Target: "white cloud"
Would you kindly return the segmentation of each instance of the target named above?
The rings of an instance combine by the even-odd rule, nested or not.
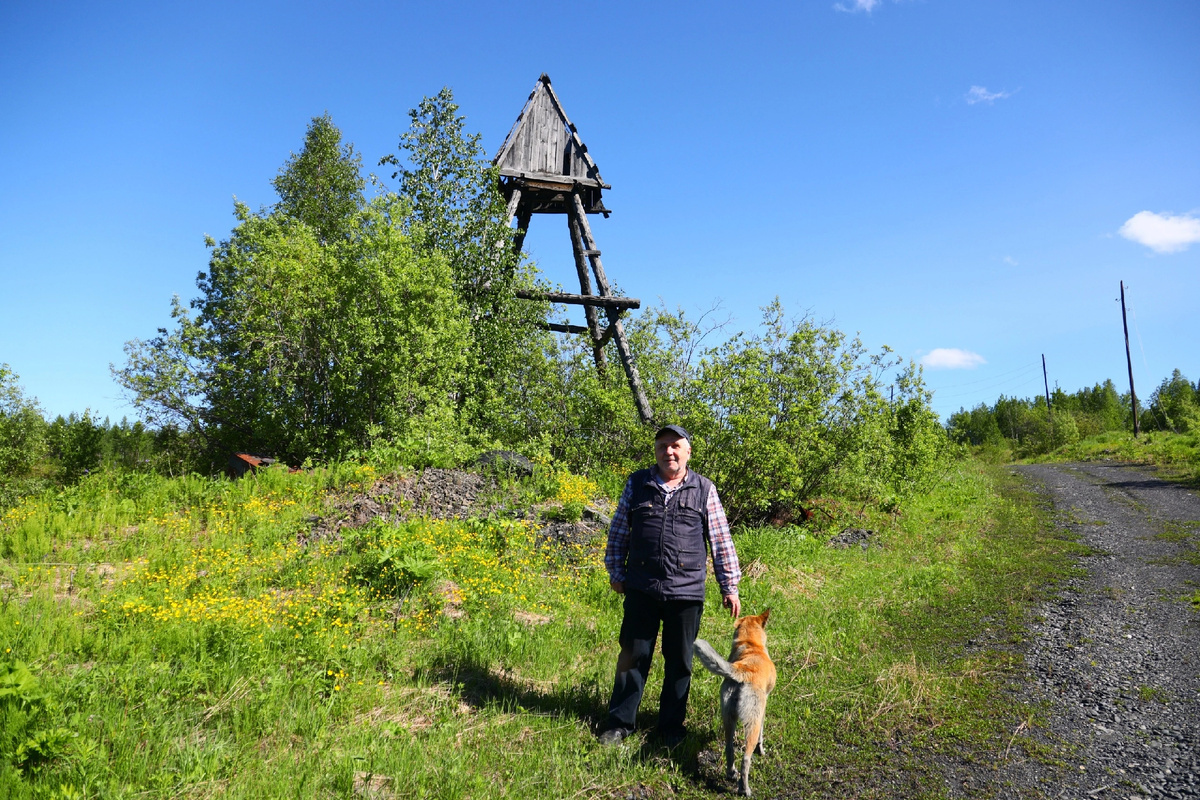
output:
[[[956,348],[936,348],[921,358],[920,362],[923,366],[933,369],[972,369],[987,362],[982,356],[976,353]]]
[[[982,103],[992,104],[996,99],[1004,99],[1010,97],[1013,93],[1008,91],[990,92],[985,87],[973,85],[965,96],[966,102],[971,105]]]
[[[1006,255],[1003,259],[1003,262],[1011,266],[1016,266],[1020,263],[1016,259],[1011,256]]]
[[[1194,243],[1200,242],[1200,218],[1187,214],[1180,215],[1158,214],[1147,211],[1141,211],[1125,222],[1118,231],[1123,237],[1146,246],[1159,253],[1171,253],[1183,251]]]
[[[839,11],[851,13],[865,12],[869,14],[880,4],[881,0],[851,0],[849,6],[840,2],[834,4],[834,8]]]

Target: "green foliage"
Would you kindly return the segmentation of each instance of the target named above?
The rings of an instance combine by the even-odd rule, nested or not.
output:
[[[18,377],[7,364],[0,364],[0,475],[18,477],[28,474],[46,451],[45,430],[46,426],[36,399],[25,397]]]
[[[871,355],[857,338],[849,340],[838,330],[817,325],[807,318],[789,323],[778,301],[765,309],[761,332],[753,335],[738,334],[702,355],[691,390],[695,403],[681,418],[694,437],[698,468],[716,482],[735,522],[761,521],[780,511],[795,512],[805,501],[832,492],[871,497],[922,486],[940,461],[943,437],[917,369],[911,366],[897,379],[898,401],[892,404],[883,394],[882,373],[897,365],[886,349]]]
[[[64,754],[66,746],[71,738],[70,732],[62,728],[44,728],[45,723],[54,710],[51,699],[26,664],[19,661],[0,661],[0,780],[9,767],[23,773],[36,772]]]
[[[235,208],[239,224],[229,240],[214,247],[208,273],[200,276],[195,318],[176,303],[177,331],[146,343],[133,342],[126,348],[131,360],[117,379],[134,394],[135,402],[155,415],[196,425],[217,449],[262,451],[298,463],[308,457],[328,458],[380,438],[406,437],[428,417],[444,419],[464,365],[461,344],[466,328],[445,261],[422,244],[420,230],[403,231],[407,207],[394,198],[379,198],[355,213],[352,238],[321,243],[314,228],[281,213],[256,214],[240,204]]]
[[[541,516],[546,520],[574,523],[581,521],[585,505],[582,501],[568,501],[557,505],[550,505],[543,509]]]
[[[85,410],[81,416],[73,412],[66,418],[59,416],[49,426],[47,438],[50,444],[50,455],[57,460],[60,480],[65,483],[72,483],[101,466],[103,455],[104,428],[92,418],[90,410]]]
[[[581,337],[560,340],[540,328],[549,306],[516,299],[517,288],[534,286],[535,270],[512,252],[512,233],[496,170],[486,159],[478,135],[468,133],[451,92],[447,88],[410,111],[411,125],[400,139],[400,152],[381,161],[394,166],[399,190],[364,204],[357,156],[326,115],[310,124],[303,152],[290,158],[274,181],[282,199],[273,210],[255,213],[237,204],[237,225],[229,239],[216,245],[190,310],[174,301],[175,329],[127,346],[128,363],[115,374],[153,424],[183,428],[215,454],[235,449],[263,452],[298,464],[354,454],[378,465],[452,465],[479,449],[498,445],[578,471],[607,475],[606,485],[650,458],[649,428],[638,417],[613,343],[608,343],[608,369],[597,372],[590,344]],[[945,446],[919,372],[910,366],[895,379],[896,400],[884,399],[881,373],[899,365],[886,350],[869,355],[861,342],[807,320],[790,324],[777,303],[766,309],[762,330],[734,335],[718,346],[705,340],[722,327],[662,311],[626,319],[631,346],[657,417],[690,425],[698,446],[697,467],[716,479],[736,520],[758,520],[832,491],[892,500],[925,485],[943,461]]]
[[[715,481],[733,522],[758,523],[774,515],[795,515],[804,503],[834,492],[869,498],[902,497],[925,486],[945,463],[946,441],[918,369],[910,365],[896,377],[894,403],[883,393],[882,373],[898,365],[886,349],[870,355],[860,341],[806,319],[791,323],[777,302],[764,310],[763,326],[756,332],[735,334],[720,344],[704,344],[720,327],[661,309],[634,319],[628,328],[631,345],[657,419],[682,423],[693,436],[695,468]],[[553,456],[577,471],[622,474],[651,461],[651,430],[640,422],[622,373],[612,367],[598,376],[588,347],[581,343],[564,347],[541,429]]]
[[[952,438],[959,443],[977,446],[998,444],[1005,438],[1000,429],[997,416],[989,406],[982,403],[969,411],[963,409],[951,415],[948,427]]]
[[[256,212],[236,204],[237,225],[228,240],[215,244],[207,273],[200,273],[193,314],[177,298],[173,304],[174,327],[149,340],[126,344],[127,364],[113,373],[151,425],[177,427],[199,436],[216,465],[232,449],[259,451],[293,461],[330,458],[382,444],[416,462],[438,463],[460,448],[445,440],[466,439],[483,444],[526,441],[530,430],[527,390],[543,385],[553,366],[548,334],[536,328],[547,307],[515,299],[515,287],[532,285],[533,271],[512,253],[512,237],[494,169],[485,161],[478,135],[468,135],[448,89],[411,111],[412,127],[400,140],[409,164],[392,157],[401,190],[364,203],[359,159],[326,114],[310,123],[303,152],[290,158],[273,182],[281,198],[273,210]]]
[[[546,317],[547,305],[515,298],[515,289],[533,286],[535,271],[512,251],[513,234],[499,185],[498,169],[487,159],[478,134],[469,134],[450,89],[444,87],[435,97],[426,97],[410,113],[410,129],[400,136],[399,155],[388,155],[379,162],[397,167],[392,177],[399,180],[399,195],[411,204],[410,225],[424,231],[423,245],[447,258],[456,295],[470,324],[464,340],[466,365],[456,390],[462,427],[482,438],[516,446],[529,440],[538,422],[530,414],[529,395],[545,385],[553,368],[551,335],[537,327]]]
[[[25,396],[18,377],[7,364],[0,364],[0,509],[10,506],[21,496],[35,491],[42,485],[34,475],[35,468],[47,452],[46,425],[36,399]]]
[[[0,541],[16,548],[3,562],[10,591],[0,609],[0,651],[33,666],[39,684],[24,691],[31,710],[39,693],[51,695],[5,751],[29,768],[0,767],[0,795],[18,798],[206,795],[274,797],[283,785],[296,798],[365,795],[364,785],[386,788],[396,797],[562,797],[625,794],[633,783],[661,795],[707,795],[716,771],[702,763],[695,774],[641,746],[602,750],[592,733],[604,712],[618,648],[620,598],[609,590],[601,561],[602,543],[547,543],[528,519],[415,520],[344,532],[342,541],[296,542],[307,521],[376,479],[372,470],[352,463],[293,474],[273,469],[239,481],[100,471],[57,494],[28,499],[14,515],[0,516]],[[1003,685],[1019,665],[1007,648],[987,646],[1021,621],[1071,549],[1034,499],[1004,485],[1008,470],[984,471],[962,460],[928,494],[912,498],[901,516],[856,508],[852,524],[871,528],[884,546],[865,551],[829,549],[810,528],[752,529],[738,535],[744,609],[773,608],[770,647],[783,675],[771,702],[796,712],[767,715],[778,765],[809,759],[816,780],[762,763],[761,794],[821,794],[827,770],[842,767],[845,796],[867,796],[900,780],[912,796],[935,796],[944,786],[941,772],[913,769],[935,755],[982,760],[1001,743],[1021,746]],[[719,678],[697,676],[687,719],[697,748],[719,736]],[[559,472],[528,479],[528,495],[563,500],[592,488]],[[700,632],[708,641],[727,643],[730,629],[712,581]],[[645,722],[652,718],[658,698],[651,692],[644,703]],[[904,754],[889,746],[902,734]],[[983,642],[963,653],[963,641]]]
[[[1023,458],[1045,454],[1102,432],[1132,429],[1129,395],[1119,395],[1111,379],[1069,394],[1056,387],[1052,395],[1052,413],[1048,412],[1044,396],[1023,399],[1001,395],[993,406],[982,404],[969,411],[961,409],[950,417],[947,427],[951,440],[978,448],[994,461],[1005,460],[1012,455]]]
[[[372,591],[375,597],[398,599],[406,598],[413,590],[437,576],[439,570],[436,551],[421,541],[392,542],[368,530],[354,533],[347,543],[348,549],[357,555],[350,567],[349,574],[351,578]]]
[[[1175,369],[1170,377],[1163,380],[1151,396],[1149,407],[1142,417],[1141,424],[1144,430],[1168,430],[1178,433],[1189,433],[1200,432],[1200,389],[1192,385],[1179,369]]]
[[[299,155],[292,154],[272,183],[280,198],[276,209],[286,216],[304,223],[315,232],[321,243],[349,238],[353,235],[352,224],[356,213],[364,205],[363,193],[364,181],[361,175],[361,157],[355,152],[352,144],[342,145],[340,132],[327,113],[312,120],[306,133],[304,148]]]

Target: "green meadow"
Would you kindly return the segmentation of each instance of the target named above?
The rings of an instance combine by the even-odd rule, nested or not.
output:
[[[308,542],[313,519],[383,477],[368,466],[346,463],[305,472],[270,469],[240,480],[99,472],[68,488],[26,498],[0,518],[0,711],[3,715],[0,796],[13,798],[206,797],[704,797],[733,791],[721,774],[716,678],[700,671],[693,681],[688,741],[670,752],[642,733],[606,749],[594,740],[611,685],[621,607],[602,567],[603,535],[587,545],[541,543],[535,520],[497,517],[437,521],[411,514],[405,522],[371,524]],[[903,790],[933,797],[942,792],[937,757],[1001,758],[1024,741],[1012,733],[1033,710],[1013,707],[1001,690],[1018,658],[1010,652],[1029,604],[1070,567],[1074,544],[1054,533],[1044,508],[1005,470],[966,460],[951,466],[932,490],[894,511],[844,503],[805,526],[740,530],[734,535],[745,577],[740,590],[746,612],[772,608],[768,643],[781,677],[768,707],[765,756],[754,761],[754,786],[759,795],[884,797]],[[597,482],[543,467],[531,480],[502,482],[500,491],[526,505],[562,511],[601,499]],[[700,635],[725,647],[732,628],[712,581]],[[867,548],[829,548],[827,539],[849,526],[873,531]],[[654,683],[642,706],[647,728],[652,727],[658,692]]]

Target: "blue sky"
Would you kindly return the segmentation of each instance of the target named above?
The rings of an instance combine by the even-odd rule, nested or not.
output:
[[[327,110],[370,168],[394,148],[416,102],[448,85],[490,153],[496,150],[544,70],[612,189],[605,196],[613,216],[592,221],[609,275],[630,295],[699,313],[718,301],[739,327],[752,326],[771,298],[925,364],[938,412],[1042,392],[1041,355],[1046,354],[1051,381],[1070,391],[1109,377],[1126,386],[1118,290],[1126,282],[1136,381],[1143,397],[1174,368],[1200,379],[1196,324],[1200,277],[1200,6],[1192,0],[1026,2],[1022,0],[799,0],[783,3],[691,3],[516,4],[451,2],[367,3],[68,3],[8,0],[0,11],[0,354],[50,416],[88,409],[115,420],[134,413],[109,375],[109,363],[123,363],[122,343],[168,324],[170,296],[193,297],[207,258],[203,235],[228,236],[234,196],[254,207],[274,202],[270,179],[302,141],[307,121]],[[569,285],[574,276],[565,221],[535,216],[528,244],[548,278]]]

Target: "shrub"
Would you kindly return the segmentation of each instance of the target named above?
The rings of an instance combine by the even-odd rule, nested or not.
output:
[[[13,505],[22,496],[38,490],[43,485],[34,475],[35,468],[47,451],[46,424],[36,400],[25,396],[17,375],[5,364],[0,364],[0,509]]]

